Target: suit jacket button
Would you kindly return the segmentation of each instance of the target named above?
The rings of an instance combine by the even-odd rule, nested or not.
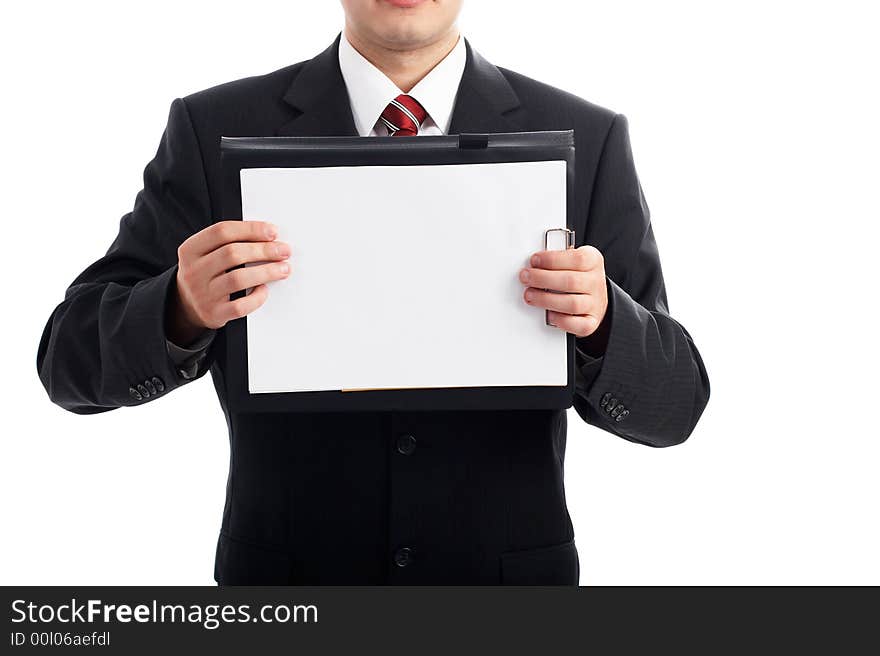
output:
[[[605,408],[606,412],[611,413],[618,403],[618,399],[614,398],[612,398],[609,402],[607,406]]]
[[[618,417],[621,413],[621,412],[625,410],[625,406],[623,404],[619,404],[611,411],[610,415],[613,419],[614,418]]]
[[[157,394],[157,390],[153,383],[149,380],[145,380],[144,385],[151,395],[155,395]]]
[[[137,401],[139,401],[143,398],[141,394],[133,386],[129,388],[129,394],[131,398]]]
[[[403,568],[407,566],[411,563],[413,558],[412,549],[404,547],[397,550],[394,555],[394,561],[396,566]]]
[[[149,398],[150,394],[146,387],[142,384],[138,384],[137,387],[137,391],[145,398]]]
[[[411,434],[405,434],[398,437],[396,444],[397,451],[402,455],[408,456],[413,454],[416,448],[416,439]]]
[[[611,393],[607,393],[602,397],[600,405],[604,408],[608,403],[611,398]]]
[[[624,409],[616,418],[615,420],[616,422],[620,422],[624,419],[631,413],[628,409]]]
[[[155,376],[150,379],[151,381],[160,393],[165,391],[165,387],[164,383],[161,378]]]

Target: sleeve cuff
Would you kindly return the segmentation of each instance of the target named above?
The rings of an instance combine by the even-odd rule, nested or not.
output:
[[[639,359],[644,347],[642,340],[645,324],[650,321],[650,314],[613,281],[608,278],[609,300],[608,316],[610,326],[608,332],[606,350],[585,397],[592,406],[611,423],[618,426],[631,414],[627,406],[635,400],[637,386],[635,382],[639,377],[642,368]]]
[[[216,334],[216,330],[209,330],[197,340],[185,347],[178,345],[166,337],[166,347],[169,357],[176,368],[179,375],[186,380],[191,380],[197,376],[199,365],[206,359],[208,349],[212,343]]]

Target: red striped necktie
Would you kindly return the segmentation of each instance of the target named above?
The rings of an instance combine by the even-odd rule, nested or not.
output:
[[[421,125],[427,116],[425,109],[412,96],[401,94],[390,102],[380,116],[380,120],[387,127],[390,136],[416,136]]]

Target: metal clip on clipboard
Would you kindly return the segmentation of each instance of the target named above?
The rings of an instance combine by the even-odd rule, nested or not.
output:
[[[573,249],[575,245],[575,232],[567,228],[553,228],[545,231],[544,236],[544,250],[564,250]],[[547,325],[552,325],[549,321],[549,311],[545,311],[545,321]],[[556,240],[551,239],[551,233],[559,233]],[[561,245],[551,244],[551,241],[561,243]],[[552,292],[554,290],[544,290]]]

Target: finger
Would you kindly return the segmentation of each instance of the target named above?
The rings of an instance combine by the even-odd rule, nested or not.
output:
[[[227,295],[266,283],[287,278],[290,273],[290,265],[286,262],[278,262],[239,268],[237,268],[214,279],[210,284],[212,297],[217,297]]]
[[[224,303],[220,311],[224,323],[236,319],[246,316],[263,305],[268,296],[268,288],[264,283],[253,288],[250,293],[235,300]]]
[[[278,231],[274,225],[266,222],[254,221],[226,220],[215,223],[188,238],[181,246],[181,250],[192,256],[203,255],[215,250],[225,244],[243,241],[272,241],[277,237]]]
[[[558,250],[546,250],[535,253],[530,259],[531,266],[535,268],[558,270],[590,271],[604,265],[604,261],[600,252],[592,246],[583,246],[576,249]]]
[[[599,325],[599,320],[595,317],[591,315],[580,316],[548,311],[547,316],[548,323],[560,329],[580,337],[585,337],[595,332]]]
[[[576,271],[563,271],[527,268],[521,271],[519,277],[521,282],[531,287],[548,289],[560,292],[577,293],[592,293],[591,275],[586,272]]]
[[[573,315],[587,315],[595,307],[594,297],[584,294],[573,294],[548,292],[541,289],[527,288],[524,293],[524,300],[530,305]]]
[[[200,259],[199,266],[204,266],[210,277],[219,275],[228,270],[243,264],[277,261],[287,259],[291,253],[290,245],[280,241],[264,242],[236,242],[222,246]]]

